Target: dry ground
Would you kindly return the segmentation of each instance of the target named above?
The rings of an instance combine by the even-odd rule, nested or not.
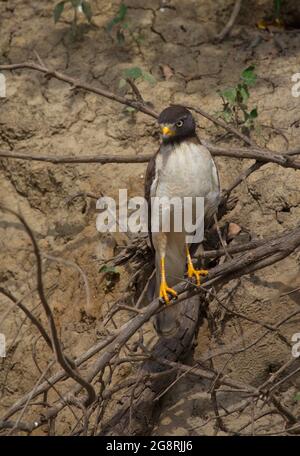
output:
[[[172,102],[200,106],[212,114],[222,107],[217,91],[236,83],[242,70],[254,62],[259,79],[251,93],[250,104],[259,108],[258,127],[252,136],[261,144],[273,150],[284,151],[299,146],[300,134],[299,99],[291,96],[291,76],[299,71],[300,33],[280,33],[280,46],[266,33],[262,42],[255,49],[250,46],[258,32],[254,24],[271,10],[272,1],[247,1],[229,38],[217,45],[212,40],[227,20],[233,1],[172,0],[162,9],[159,1],[126,0],[130,24],[135,33],[142,32],[143,40],[138,46],[129,36],[121,46],[106,31],[106,24],[117,12],[119,1],[92,1],[95,27],[82,26],[82,38],[74,41],[70,38],[69,14],[64,15],[62,21],[55,25],[52,16],[54,1],[12,0],[0,2],[1,27],[0,46],[0,63],[14,63],[36,58],[35,50],[47,65],[73,77],[116,92],[124,68],[139,66],[154,75],[157,81],[155,87],[141,81],[138,85],[146,100],[152,102],[158,112]],[[59,165],[3,159],[0,165],[2,203],[22,212],[35,234],[43,253],[58,256],[58,262],[45,258],[45,283],[48,295],[65,348],[73,356],[77,356],[94,343],[103,333],[102,321],[112,303],[124,295],[132,272],[129,265],[119,268],[120,279],[112,289],[99,271],[101,262],[111,257],[126,240],[121,234],[111,238],[100,235],[95,228],[96,211],[94,199],[80,197],[67,204],[69,197],[80,192],[116,197],[119,188],[127,188],[129,196],[142,195],[145,164]],[[141,113],[127,113],[123,106],[90,93],[71,91],[68,85],[28,70],[6,73],[7,98],[1,100],[0,125],[0,150],[59,155],[153,153],[159,144],[155,121]],[[255,173],[234,191],[239,202],[224,220],[238,224],[253,237],[272,235],[296,226],[300,217],[300,172],[270,164]],[[300,257],[298,252],[279,263],[243,278],[239,284],[232,284],[228,305],[247,316],[273,324],[300,306],[300,291],[286,294],[300,286]],[[43,369],[50,353],[33,327],[19,310],[13,309],[0,330],[7,335],[8,354],[1,362],[0,381],[0,411],[4,411],[31,388],[40,376],[36,363]],[[21,226],[13,217],[1,215],[0,226],[1,263],[0,268],[1,285],[26,302],[44,320],[35,291],[35,262],[28,239]],[[214,432],[214,421],[202,426],[212,410],[203,386],[185,377],[166,394],[154,434],[210,434]],[[232,377],[256,385],[263,381],[290,357],[291,335],[300,331],[300,318],[295,318],[284,326],[285,341],[273,333],[254,346],[235,356],[228,365]],[[260,326],[225,313],[216,303],[212,303],[210,312],[218,327],[217,336],[212,337],[206,321],[200,329],[194,357],[203,357],[221,344],[249,344],[265,330]],[[225,189],[252,161],[217,158],[222,185]],[[234,144],[236,140],[198,116],[199,136],[213,141]],[[300,410],[294,398],[300,387],[300,378],[295,377],[282,389],[282,399],[299,418]],[[275,432],[281,429],[282,419],[271,416],[257,422],[256,432]],[[74,424],[72,415],[66,409],[57,425],[56,433],[69,434]],[[89,282],[91,303],[87,304],[83,275],[64,260],[70,260],[83,270]],[[234,416],[232,426],[240,428],[250,418]],[[293,2],[287,2],[288,17],[298,18]],[[221,368],[228,359],[228,354],[215,358],[215,366]],[[118,372],[116,382],[129,375],[131,367]],[[6,312],[9,301],[1,296],[0,313]],[[122,324],[125,313],[114,319],[117,325]],[[167,65],[171,72],[168,79],[162,68]],[[149,339],[154,331],[150,323],[147,328]],[[87,318],[87,311],[97,318]],[[41,428],[38,433],[46,433],[47,429]],[[28,416],[35,416],[33,408]],[[32,356],[34,346],[36,361]]]

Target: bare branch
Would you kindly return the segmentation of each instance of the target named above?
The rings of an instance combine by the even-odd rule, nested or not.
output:
[[[259,246],[245,254],[216,267],[210,271],[207,281],[202,284],[204,288],[208,287],[213,283],[218,283],[223,284],[234,278],[239,277],[251,271],[258,270],[287,256],[300,246],[300,227],[285,233],[267,243]],[[88,372],[87,378],[90,382],[119,352],[121,348],[141,326],[151,318],[155,313],[161,309],[161,304],[157,298],[152,303],[147,306],[143,312],[134,317],[111,335],[105,340],[98,343],[81,356],[81,357],[74,362],[78,366],[87,360],[105,347],[105,351],[94,364],[92,369]],[[179,299],[172,305],[177,305],[185,299],[201,292],[201,287],[199,289],[185,281],[178,284],[175,288],[179,295]],[[26,395],[15,404],[7,413],[3,419],[7,419],[15,413],[26,401],[28,395]],[[66,371],[61,371],[50,378],[49,381],[52,385],[66,377]],[[63,403],[52,409],[49,410],[48,417],[54,416],[64,407]],[[49,384],[46,382],[38,387],[33,398],[49,388]],[[75,391],[79,392],[82,386],[79,384]],[[287,317],[276,326],[283,324]]]
[[[104,97],[134,108],[152,117],[157,118],[157,113],[151,109],[146,105],[136,101],[132,100],[126,98],[103,89],[95,87],[72,78],[66,75],[54,70],[49,69],[42,65],[34,63],[28,62],[23,63],[4,65],[0,65],[0,71],[9,70],[9,71],[21,69],[28,69],[35,70],[42,73],[49,78],[54,78],[62,81],[67,83],[72,86],[72,89],[81,89]]]
[[[230,32],[233,27],[236,20],[240,11],[242,3],[242,0],[236,0],[230,17],[227,23],[221,32],[217,35],[216,40],[220,42],[224,40],[224,39]]]
[[[93,387],[80,376],[71,366],[70,361],[67,360],[63,353],[59,339],[53,315],[45,294],[42,273],[42,257],[35,237],[31,229],[23,217],[19,214],[12,210],[0,205],[0,209],[14,215],[22,224],[32,243],[37,265],[37,288],[40,299],[48,320],[52,343],[52,347],[55,353],[57,360],[70,377],[83,386],[86,390],[88,394],[87,405],[90,405],[96,398],[96,394]]]

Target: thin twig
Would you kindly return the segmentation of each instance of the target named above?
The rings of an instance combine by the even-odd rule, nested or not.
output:
[[[157,113],[147,106],[136,101],[128,99],[124,97],[113,93],[104,89],[98,88],[80,81],[72,78],[62,73],[45,67],[45,66],[31,62],[26,62],[22,63],[4,65],[0,65],[0,71],[6,70],[10,71],[14,70],[23,69],[28,69],[35,70],[42,73],[49,78],[54,78],[62,81],[67,83],[72,86],[72,89],[81,89],[104,97],[126,105],[134,108],[142,112],[155,118],[157,118]]]
[[[32,243],[33,248],[37,264],[37,288],[40,299],[48,320],[51,336],[52,346],[58,362],[68,374],[68,375],[85,388],[88,394],[87,405],[90,405],[96,398],[96,394],[94,389],[90,383],[86,381],[73,369],[63,353],[59,339],[52,311],[49,305],[45,294],[43,281],[42,258],[36,239],[31,229],[25,220],[24,217],[11,209],[0,205],[0,209],[13,215],[21,222]]]
[[[229,34],[235,23],[240,11],[242,3],[242,0],[236,0],[230,17],[227,23],[221,32],[217,35],[216,40],[219,42],[223,41],[225,37]]]

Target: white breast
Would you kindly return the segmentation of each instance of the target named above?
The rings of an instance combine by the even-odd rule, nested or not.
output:
[[[155,178],[151,187],[151,196],[155,196],[159,197],[166,196],[170,198],[175,196],[182,197],[194,196],[205,197],[212,200],[219,195],[219,180],[215,164],[209,151],[203,145],[183,142],[179,145],[166,147],[157,155],[156,162],[156,169]]]
[[[175,146],[169,145],[162,148],[156,159],[156,165],[155,176],[151,188],[151,197],[164,198],[162,197],[172,198],[176,197],[182,199],[185,197],[193,197],[193,223],[197,220],[196,226],[200,226],[201,221],[207,220],[208,221],[217,209],[219,203],[220,191],[218,175],[216,167],[210,152],[203,145],[184,142]],[[170,219],[170,215],[167,207],[163,205],[158,211],[152,210],[152,229],[154,226],[154,220],[161,231],[163,223]],[[196,197],[204,197],[204,214],[197,214],[196,207]],[[184,213],[182,204],[180,213],[176,213],[175,219],[184,225]],[[174,210],[171,206],[171,224],[173,219]],[[175,231],[172,224],[170,232]]]

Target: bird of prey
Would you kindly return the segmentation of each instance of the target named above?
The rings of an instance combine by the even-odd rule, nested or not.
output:
[[[153,156],[148,165],[145,178],[145,195],[148,205],[148,213],[149,233],[151,244],[155,251],[156,279],[156,293],[167,305],[171,298],[177,296],[176,292],[172,287],[177,283],[181,281],[184,275],[186,264],[188,277],[196,280],[197,285],[200,285],[200,277],[207,274],[206,270],[198,270],[193,267],[189,246],[186,242],[186,233],[183,226],[182,232],[175,232],[170,224],[170,232],[165,232],[161,228],[152,233],[151,226],[151,201],[153,197],[178,197],[182,199],[186,197],[204,197],[204,211],[205,221],[211,218],[216,211],[220,200],[220,187],[217,169],[214,161],[208,149],[201,144],[196,134],[196,127],[194,118],[188,109],[179,105],[172,105],[163,110],[159,116],[158,121],[161,131],[161,144],[157,153]],[[162,219],[164,209],[160,208]]]

